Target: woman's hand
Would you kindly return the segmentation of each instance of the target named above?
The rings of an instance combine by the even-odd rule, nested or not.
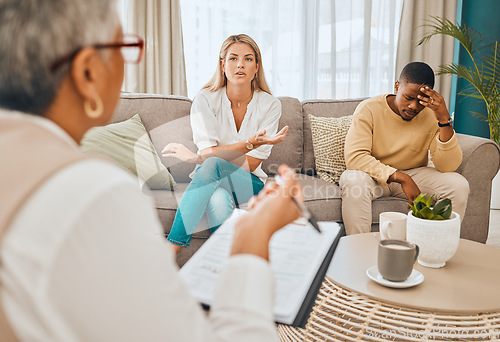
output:
[[[191,163],[201,163],[200,158],[198,154],[192,152],[182,144],[178,143],[171,143],[166,145],[162,151],[162,157],[174,157],[180,160]]]
[[[253,254],[268,259],[268,246],[271,236],[278,230],[297,219],[301,214],[299,207],[295,203],[292,196],[303,202],[303,196],[302,189],[297,179],[295,172],[289,167],[285,165],[280,165],[278,172],[285,183],[281,187],[273,182],[267,183],[263,190],[251,200],[249,212],[237,221],[231,254]]]
[[[249,142],[253,144],[255,148],[264,145],[273,145],[277,144],[281,142],[285,139],[287,132],[289,128],[288,126],[284,126],[278,133],[272,137],[266,135],[266,130],[262,130],[257,132],[253,137],[249,139]]]

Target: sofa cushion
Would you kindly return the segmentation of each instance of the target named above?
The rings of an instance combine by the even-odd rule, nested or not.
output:
[[[289,97],[279,97],[282,107],[282,115],[280,119],[279,126],[280,129],[288,124],[289,128],[286,138],[280,143],[274,146],[273,146],[271,154],[268,159],[263,161],[262,166],[263,171],[270,175],[276,174],[278,166],[282,164],[286,164],[299,172],[302,168],[303,150],[303,135],[302,112],[300,103],[297,99]]]
[[[166,167],[162,163],[153,146],[138,113],[127,120],[101,127],[95,127],[91,129],[86,133],[81,142],[81,147],[83,151],[96,153],[107,156],[115,161],[120,166],[128,170],[135,175],[151,189],[162,189],[173,190],[176,184]]]
[[[311,114],[315,116],[328,117],[339,117],[353,114],[357,106],[363,99],[350,99],[348,100],[310,100],[302,102],[303,115],[304,143],[304,150],[303,171],[309,174],[315,174],[315,165],[311,129],[308,115]]]
[[[317,177],[303,174],[299,174],[298,179],[302,187],[306,206],[317,219],[319,221],[333,221],[340,222],[342,221],[341,210],[341,192],[339,187],[333,183],[327,182]]]
[[[352,121],[352,115],[335,118],[315,117],[309,113],[311,128],[316,171],[322,180],[338,184],[341,175],[346,168],[344,154],[344,146],[346,136]]]
[[[189,184],[187,183],[179,183],[174,191],[156,190],[148,192],[153,198],[155,202],[161,222],[169,222],[164,227],[165,232],[168,234],[173,223],[178,206],[181,199]],[[194,237],[208,237],[210,234],[208,228],[208,221],[204,215],[195,231]]]
[[[338,185],[325,181],[317,177],[303,174],[299,174],[298,179],[302,186],[305,199],[305,203],[308,209],[314,214],[318,221],[331,221],[342,222],[342,211],[341,190]],[[393,197],[381,197],[373,201],[372,210],[372,231],[377,231],[379,219],[379,213],[387,211],[392,211],[408,213],[408,202],[404,199]]]
[[[153,197],[157,208],[164,210],[171,210],[176,211],[183,194],[189,184],[187,183],[178,183],[175,191],[166,191],[162,190],[150,191]]]
[[[139,113],[145,127],[158,154],[160,155],[163,148],[169,143],[175,142],[184,144],[189,149],[194,152],[198,151],[192,139],[192,132],[189,118],[191,105],[191,100],[185,97],[165,95],[145,94],[128,94],[123,94],[111,122],[117,122],[125,120],[137,113]],[[165,158],[161,158],[163,164],[168,167],[172,175],[177,182],[190,182],[189,175],[194,169],[194,164],[182,162],[175,158]]]

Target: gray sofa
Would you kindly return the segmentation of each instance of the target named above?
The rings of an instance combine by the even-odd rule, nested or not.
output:
[[[315,176],[315,162],[308,114],[327,117],[337,117],[352,114],[361,99],[341,100],[309,100],[301,102],[292,97],[279,97],[282,104],[282,116],[280,122],[280,128],[288,124],[290,128],[285,141],[273,148],[270,158],[262,163],[264,171],[270,175],[275,174],[277,167],[282,163],[287,164],[299,172],[300,181],[303,185],[307,208],[321,221],[342,221],[341,210],[341,193],[338,186],[324,181]],[[467,209],[462,223],[461,237],[484,243],[488,235],[491,181],[500,167],[500,152],[498,146],[491,140],[467,135],[457,134],[463,153],[463,161],[458,170],[469,182],[471,191],[469,196]],[[139,113],[154,145],[159,154],[165,145],[171,142],[182,143],[195,152],[196,148],[192,140],[192,133],[189,121],[191,100],[184,97],[147,94],[123,94],[117,109],[111,122],[119,122]],[[162,159],[178,183],[177,191],[153,191],[159,216],[166,233],[170,230],[178,203],[190,180],[188,176],[195,166],[191,164],[179,163],[176,159]],[[383,197],[373,201],[373,231],[378,231],[378,219],[380,212],[387,211],[407,212],[407,205],[404,200],[390,197]],[[195,234],[190,248],[183,249],[178,257],[179,264],[183,264],[208,236],[208,231],[204,230]]]

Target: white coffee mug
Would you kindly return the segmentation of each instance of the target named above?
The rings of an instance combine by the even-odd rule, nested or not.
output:
[[[387,239],[406,240],[406,229],[407,215],[399,212],[382,212],[379,217],[379,228],[381,239],[385,240]]]

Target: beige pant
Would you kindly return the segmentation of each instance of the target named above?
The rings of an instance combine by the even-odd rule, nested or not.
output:
[[[347,170],[342,173],[339,184],[342,190],[342,213],[343,221],[347,234],[366,233],[371,231],[372,207],[372,201],[383,196],[392,196],[406,199],[406,196],[402,190],[400,184],[393,182],[388,185],[381,185],[365,172],[354,170]],[[449,172],[443,173],[432,167],[422,167],[401,171],[412,177],[419,188],[421,192],[425,193],[429,196],[434,194],[434,200],[439,200],[445,198],[450,198],[452,202],[452,209],[459,214],[462,221],[466,209],[469,191],[469,185],[467,180],[460,174],[453,172]]]

